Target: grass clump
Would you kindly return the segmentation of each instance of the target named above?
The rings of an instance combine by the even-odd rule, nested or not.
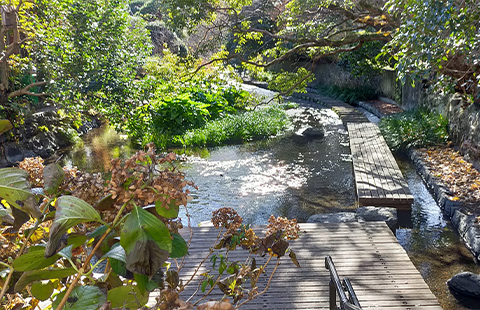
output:
[[[411,147],[416,148],[434,145],[445,144],[448,139],[448,122],[446,118],[440,114],[432,112],[421,108],[411,110],[388,117],[382,118],[379,124],[380,129],[389,147],[393,151],[404,151]]]
[[[278,135],[291,125],[289,118],[283,109],[275,106],[252,111],[246,111],[242,113],[229,115],[223,118],[209,122],[202,128],[187,131],[185,134],[174,138],[175,143],[185,146],[214,146],[226,144],[233,144],[240,143],[267,138],[273,136]]]
[[[323,94],[345,102],[349,104],[356,104],[360,101],[372,100],[378,98],[377,92],[372,88],[368,86],[358,86],[352,87],[332,85],[324,85],[318,87],[319,92]]]

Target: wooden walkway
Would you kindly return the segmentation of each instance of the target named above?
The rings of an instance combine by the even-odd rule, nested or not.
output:
[[[365,222],[367,223],[301,224],[301,228],[306,231],[299,239],[291,242],[290,246],[295,252],[301,268],[297,268],[290,260],[288,256],[282,258],[282,263],[277,271],[267,292],[241,307],[241,309],[268,309],[272,310],[291,309],[328,309],[329,272],[325,268],[324,256],[331,255],[340,278],[349,277],[363,309],[404,310],[441,310],[440,305],[388,227],[384,222]],[[211,227],[199,227],[193,229],[193,240],[185,266],[181,273],[181,279],[188,279],[196,267],[205,257],[216,239],[218,231]],[[194,281],[181,296],[186,300],[197,288],[201,277],[197,276]],[[230,260],[245,259],[243,251],[234,251],[228,255]],[[261,291],[268,279],[266,274],[260,278],[259,285]],[[207,259],[205,267],[199,269],[199,274],[213,268]],[[212,294],[211,299],[220,299],[222,294]],[[195,301],[203,295],[199,292],[191,301]],[[257,266],[261,264],[262,258],[257,257]],[[255,228],[261,230],[266,226]],[[219,292],[218,287],[214,291]]]
[[[347,123],[350,140],[350,144],[356,183],[357,193],[360,205],[390,206],[394,206],[400,209],[410,209],[413,202],[413,197],[394,157],[388,147],[377,125],[370,123]]]
[[[393,207],[404,210],[410,210],[413,203],[414,199],[402,174],[377,125],[372,123],[359,111],[353,107],[341,101],[320,95],[311,93],[298,95],[301,99],[317,102],[333,109],[340,117],[348,130],[358,199],[359,205],[385,207]]]

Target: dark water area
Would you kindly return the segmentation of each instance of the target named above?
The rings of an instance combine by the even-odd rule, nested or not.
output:
[[[405,159],[397,159],[415,200],[412,206],[412,228],[399,228],[396,232],[397,238],[428,285],[439,301],[443,309],[453,310],[480,309],[479,302],[474,303],[467,301],[462,306],[449,291],[446,282],[457,273],[469,271],[480,275],[480,267],[475,264],[473,257],[469,250],[464,246],[449,220],[445,217],[413,166]]]
[[[356,208],[354,183],[347,132],[336,114],[329,109],[300,102],[300,107],[288,111],[294,121],[294,125],[289,134],[264,141],[237,145],[212,148],[198,148],[175,150],[184,159],[179,162],[179,168],[198,186],[198,190],[192,190],[193,199],[188,206],[191,222],[195,226],[209,220],[213,211],[221,207],[233,207],[244,219],[245,223],[266,225],[269,215],[297,218],[299,222],[305,222],[312,214],[352,211]],[[412,165],[407,160],[397,159],[415,199],[412,209],[412,227],[400,228],[396,231],[397,238],[440,302],[444,309],[453,310],[473,309],[461,306],[450,293],[445,282],[455,274],[464,271],[480,273],[480,269],[474,263],[473,258],[440,210]],[[115,157],[128,158],[137,150],[130,148],[127,138],[105,126],[86,135],[82,142],[63,155],[62,164],[93,172],[107,172],[110,166],[110,160]],[[305,128],[324,128],[325,138],[308,138],[302,134]],[[186,214],[183,210],[180,215],[186,224]],[[267,96],[272,94],[267,91],[258,90]]]

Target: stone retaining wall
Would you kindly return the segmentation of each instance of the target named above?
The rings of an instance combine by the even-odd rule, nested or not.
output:
[[[480,262],[480,225],[476,219],[479,214],[468,214],[461,202],[452,200],[453,196],[447,187],[426,168],[426,165],[415,150],[410,150],[409,155],[418,172],[423,178],[427,186],[432,192],[436,201],[443,211],[450,219],[455,228],[466,245],[473,254],[476,260]]]
[[[72,139],[76,136],[84,134],[93,128],[99,127],[101,123],[97,117],[90,116],[86,116],[80,127],[75,129],[62,121],[54,109],[45,109],[47,110],[35,113],[26,119],[23,125],[13,129],[9,132],[0,135],[0,167],[4,167],[13,166],[27,157],[34,157],[38,156],[46,158],[54,154],[56,150],[72,145]]]

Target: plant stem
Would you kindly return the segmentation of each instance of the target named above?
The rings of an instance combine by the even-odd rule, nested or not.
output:
[[[279,257],[273,271],[272,272],[270,277],[265,288],[262,292],[258,293],[255,295],[250,297],[246,300],[241,303],[234,308],[237,309],[238,309],[246,303],[259,296],[265,293],[268,289],[274,275],[277,269],[280,264],[280,257]]]
[[[67,301],[69,296],[84,273],[86,269],[89,264],[91,259],[100,246],[107,236],[112,230],[116,225],[120,218],[125,208],[129,204],[126,202],[120,209],[110,227],[106,231],[101,238],[96,244],[84,263],[83,267],[78,272],[76,277],[71,284],[57,307],[58,310],[62,310]]]
[[[40,224],[40,219],[37,219],[35,223],[33,228],[30,231],[24,243],[20,249],[16,256],[17,258],[22,255],[23,252],[28,242],[33,234],[37,229]],[[13,267],[10,267],[10,271],[5,282],[1,292],[0,293],[0,301],[2,300],[8,288],[9,283],[13,275],[14,270]],[[45,214],[48,209],[47,207],[45,207],[45,208],[42,213],[42,217]],[[54,198],[50,198],[46,206],[47,206],[50,204],[53,199]]]

